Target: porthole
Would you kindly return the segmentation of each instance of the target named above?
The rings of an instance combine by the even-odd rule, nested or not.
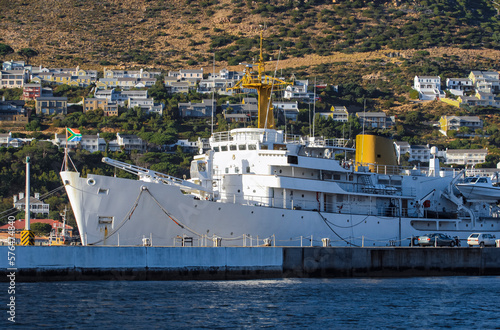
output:
[[[284,214],[282,214],[282,217],[284,217]]]
[[[251,214],[255,213],[253,212],[255,211],[251,211]]]
[[[305,217],[301,216],[301,220],[302,219]]]
[[[95,185],[95,183],[96,183],[94,179],[90,178],[87,180],[88,185]]]
[[[219,206],[218,210],[220,211],[221,209]]]

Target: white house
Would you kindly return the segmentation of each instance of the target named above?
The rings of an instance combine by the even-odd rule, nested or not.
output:
[[[448,164],[471,165],[474,165],[486,162],[486,157],[488,153],[488,149],[446,149],[445,158],[446,159],[445,163]]]
[[[409,161],[429,162],[431,154],[430,149],[431,149],[429,145],[411,145],[410,148],[410,156]]]
[[[452,93],[454,95],[464,95],[464,92],[469,92],[473,90],[474,89],[474,85],[471,79],[467,78],[447,78],[446,81],[446,89]]]
[[[413,88],[419,92],[419,100],[434,100],[446,97],[445,93],[441,91],[441,78],[438,76],[415,76],[414,80],[414,84]]]
[[[34,197],[32,196],[29,197],[30,211],[31,213],[42,214],[49,214],[49,209],[50,205],[45,203],[40,200],[40,193],[35,193]],[[19,193],[19,195],[13,195],[13,201],[14,207],[19,210],[24,211],[26,202],[25,193]]]
[[[90,152],[94,152],[99,151],[104,152],[106,149],[106,141],[98,135],[100,134],[98,132],[97,135],[83,135],[81,140],[80,143],[81,148]]]

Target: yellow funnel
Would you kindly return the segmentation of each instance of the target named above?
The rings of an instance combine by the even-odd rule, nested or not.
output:
[[[397,159],[393,141],[388,138],[371,134],[361,134],[356,136],[356,151],[355,156],[356,166],[369,166],[370,171],[374,172],[392,174],[392,173],[397,165]]]

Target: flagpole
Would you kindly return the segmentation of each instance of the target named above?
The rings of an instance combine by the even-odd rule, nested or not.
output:
[[[66,135],[65,142],[65,156],[64,160],[65,166],[65,171],[69,170],[68,169],[68,149],[67,151],[68,145],[68,130],[66,126],[65,129],[65,137]]]

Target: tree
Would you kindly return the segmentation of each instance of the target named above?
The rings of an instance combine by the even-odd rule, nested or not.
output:
[[[406,116],[404,123],[408,125],[415,126],[420,124],[421,120],[420,112],[416,111],[410,111]]]
[[[30,228],[34,233],[37,236],[45,236],[49,235],[52,229],[52,227],[51,225],[47,223],[36,222],[31,224],[30,223]]]
[[[29,64],[29,59],[38,55],[38,52],[35,50],[31,48],[24,48],[19,51],[18,50],[18,54],[26,59],[26,64]]]
[[[3,58],[7,55],[14,53],[14,51],[9,45],[2,43],[0,43],[0,57]]]

